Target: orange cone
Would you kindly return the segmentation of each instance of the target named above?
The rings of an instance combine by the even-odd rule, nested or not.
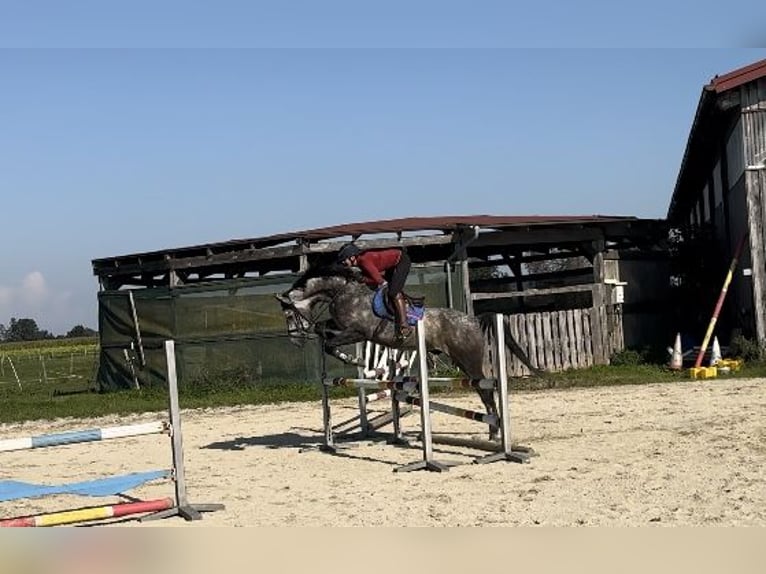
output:
[[[672,350],[670,363],[669,367],[674,370],[679,370],[683,368],[683,360],[681,344],[681,338],[680,333],[677,333],[675,340],[674,346]]]

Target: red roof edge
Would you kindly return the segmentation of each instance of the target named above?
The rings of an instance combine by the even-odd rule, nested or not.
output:
[[[764,59],[720,76],[715,76],[706,87],[706,89],[719,93],[735,88],[752,81],[766,76],[766,59]]]

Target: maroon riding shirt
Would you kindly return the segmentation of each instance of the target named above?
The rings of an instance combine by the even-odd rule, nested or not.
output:
[[[375,287],[381,285],[385,280],[383,273],[393,268],[398,264],[401,257],[401,250],[397,249],[385,249],[381,250],[371,250],[360,253],[357,257],[357,264],[363,273],[367,284]]]

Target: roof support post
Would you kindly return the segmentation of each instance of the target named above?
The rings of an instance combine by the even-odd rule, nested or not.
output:
[[[470,227],[471,233],[466,238],[466,229],[460,230],[456,247],[454,251],[447,260],[447,265],[456,259],[460,259],[461,269],[462,283],[465,305],[465,312],[470,315],[474,315],[472,297],[470,287],[470,272],[468,262],[467,248],[469,244],[476,240],[479,236],[479,227],[475,225]]]
[[[593,348],[594,364],[605,364],[609,362],[608,350],[605,344],[605,337],[607,333],[605,299],[604,268],[604,258],[605,244],[604,239],[592,242],[591,247],[593,255],[592,261],[593,265],[592,303],[591,314],[591,333]]]
[[[754,170],[746,170],[746,185],[749,244],[754,323],[756,339],[762,345],[766,340],[766,279],[764,275],[766,271],[766,256],[764,252],[764,231],[766,227],[766,211],[762,202],[765,190],[761,188],[761,184],[766,181],[766,176]],[[740,282],[744,277],[740,273]]]

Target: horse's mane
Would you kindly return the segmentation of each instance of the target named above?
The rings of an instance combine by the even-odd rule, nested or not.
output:
[[[338,277],[342,278],[349,282],[354,282],[359,280],[359,274],[355,269],[347,267],[341,264],[334,263],[330,264],[323,264],[312,266],[293,283],[293,288],[299,288],[305,286],[308,280],[315,278]]]

